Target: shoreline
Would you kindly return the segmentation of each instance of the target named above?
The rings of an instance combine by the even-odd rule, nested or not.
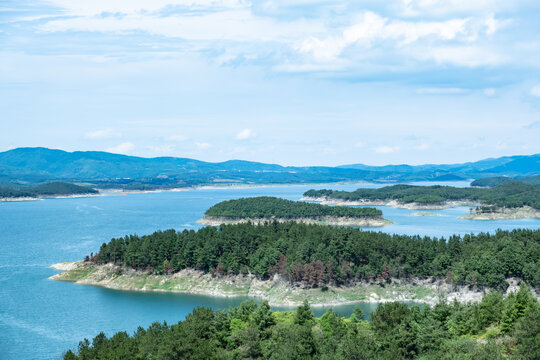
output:
[[[378,218],[362,217],[363,218],[346,217],[324,216],[316,218],[309,218],[305,217],[297,218],[278,218],[274,217],[270,218],[233,218],[210,216],[204,216],[203,218],[198,220],[197,223],[204,225],[215,226],[219,226],[222,224],[236,224],[250,222],[257,224],[262,224],[266,222],[271,222],[276,221],[280,223],[292,221],[299,223],[324,225],[341,226],[377,227],[380,227],[393,224],[393,222],[382,217]]]
[[[263,184],[235,184],[213,185],[203,185],[162,189],[144,190],[133,190],[118,188],[104,188],[96,187],[95,189],[100,192],[97,194],[84,194],[66,195],[34,197],[12,197],[0,198],[0,202],[34,201],[53,199],[76,198],[102,196],[115,196],[133,194],[158,193],[165,192],[179,192],[184,191],[207,190],[245,189],[256,188],[288,187],[291,186],[312,186],[366,184],[371,184],[371,182],[361,181],[353,181],[349,182],[343,181],[342,182],[328,183],[302,183],[280,184],[267,183]]]
[[[360,181],[339,181],[341,182],[321,183],[317,182],[313,183],[291,183],[287,184],[275,183],[248,184],[240,183],[231,183],[220,185],[215,184],[213,185],[201,185],[182,187],[169,188],[165,189],[143,190],[133,190],[117,188],[101,188],[97,187],[96,189],[105,193],[107,192],[114,193],[124,193],[128,194],[133,193],[148,193],[173,192],[199,190],[212,190],[235,189],[264,188],[284,187],[295,186],[319,186],[365,184],[372,184],[372,182]]]
[[[400,208],[412,210],[441,210],[461,206],[466,206],[470,207],[475,206],[482,206],[483,204],[479,202],[470,200],[446,201],[444,203],[430,204],[414,203],[402,203],[396,200],[354,200],[356,201],[332,199],[325,197],[304,197],[299,200],[318,202],[324,205],[356,206],[389,206],[395,208]]]
[[[191,294],[219,297],[247,297],[268,300],[271,306],[286,307],[298,306],[306,299],[315,307],[324,307],[348,305],[359,303],[381,303],[397,301],[422,303],[433,305],[443,298],[450,302],[454,300],[461,302],[479,302],[487,290],[472,290],[465,286],[454,286],[439,279],[413,279],[407,280],[393,279],[391,283],[382,284],[365,282],[358,282],[349,286],[337,287],[329,285],[325,288],[306,288],[293,285],[276,275],[270,280],[261,280],[252,275],[242,275],[215,277],[197,270],[185,269],[170,275],[157,275],[111,264],[99,265],[79,261],[54,264],[51,268],[64,271],[48,278],[57,281],[67,281],[83,285],[89,285],[124,291],[152,291]],[[507,279],[509,285],[506,294],[519,288],[518,279]],[[535,291],[535,297],[540,298],[539,294]]]
[[[389,206],[393,208],[399,208],[413,210],[442,210],[457,207],[480,207],[485,205],[485,203],[470,200],[448,201],[438,204],[403,203],[393,200],[361,200],[353,201],[332,199],[325,197],[302,197],[301,201],[309,201],[318,202],[324,205],[357,206]],[[493,212],[488,213],[476,212],[473,208],[473,212],[459,216],[460,219],[479,220],[510,220],[523,219],[540,218],[540,211],[528,206],[524,206],[519,208],[501,208]],[[416,216],[446,216],[441,214],[433,215],[418,212],[411,215]]]
[[[525,219],[529,219],[540,218],[540,210],[538,210],[528,206],[524,206],[519,208],[502,208],[497,210],[493,212],[472,212],[472,213],[460,216],[459,218],[463,219],[478,220],[502,220]]]
[[[8,197],[0,198],[0,202],[8,202],[29,201],[37,201],[49,199],[59,199],[80,198],[93,197],[106,196],[105,194],[99,193],[90,193],[86,194],[82,194],[62,195],[42,196],[36,197]]]

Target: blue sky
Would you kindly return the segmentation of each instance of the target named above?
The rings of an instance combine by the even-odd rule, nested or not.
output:
[[[68,150],[103,150],[132,155],[189,157],[210,161],[242,159],[291,165],[386,164],[453,163],[506,155],[540,153],[540,4],[537,0],[507,1],[483,0],[407,0],[369,1],[279,0],[257,1],[229,0],[51,0],[45,1],[5,0],[0,3],[0,151],[23,146],[43,146]]]

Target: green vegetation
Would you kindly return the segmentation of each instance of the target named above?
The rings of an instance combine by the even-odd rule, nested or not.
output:
[[[243,218],[282,218],[286,219],[297,218],[314,218],[326,216],[339,217],[351,217],[355,218],[366,217],[378,217],[382,216],[382,212],[374,208],[354,208],[343,206],[328,206],[298,201],[294,201],[273,197],[264,196],[260,197],[244,198],[239,199],[224,201],[217,204],[208,209],[205,213],[206,216],[212,216],[236,219]]]
[[[160,231],[144,236],[132,235],[114,239],[101,246],[99,253],[85,259],[99,264],[112,263],[156,273],[172,273],[186,268],[197,269],[207,273],[221,274],[253,274],[264,279],[278,273],[292,283],[301,283],[315,287],[326,283],[339,285],[358,280],[388,281],[392,278],[432,277],[445,279],[454,284],[505,289],[507,285],[506,278],[511,277],[521,278],[536,287],[540,287],[540,230],[526,230],[498,231],[495,235],[482,233],[477,235],[453,236],[447,240],[427,237],[398,235],[362,231],[358,229],[305,224],[272,222],[257,226],[251,223],[202,228],[197,231]]]
[[[484,178],[475,180],[471,183],[471,186],[482,187],[493,187],[511,182],[519,182],[531,184],[540,185],[540,174],[535,176],[514,178],[504,176]]]
[[[0,188],[0,198],[9,198],[32,197],[56,196],[69,195],[74,195],[97,194],[98,191],[89,187],[76,185],[75,184],[60,182],[53,182],[33,187],[19,188]]]
[[[365,321],[363,312],[358,308],[348,319],[328,310],[321,318],[316,318],[306,302],[295,311],[273,312],[266,301],[258,305],[252,301],[243,302],[240,306],[224,311],[198,307],[182,321],[174,325],[154,323],[147,329],[140,328],[131,336],[124,332],[119,332],[109,338],[102,332],[91,341],[86,339],[80,343],[76,351],[68,351],[64,356],[64,360],[87,359],[269,359],[285,360],[290,359],[430,359],[455,360],[540,359],[540,305],[525,287],[505,298],[499,293],[493,292],[485,295],[481,302],[473,304],[447,303],[441,302],[433,307],[426,306],[409,308],[400,302],[380,304],[370,316],[370,321]]]
[[[358,201],[362,200],[373,201],[378,201],[395,200],[401,203],[440,204],[449,201],[476,201],[495,206],[513,208],[518,207],[529,206],[536,209],[540,209],[540,186],[536,185],[514,182],[500,185],[494,188],[459,188],[447,186],[424,186],[402,185],[387,186],[377,189],[358,189],[352,192],[329,190],[309,190],[303,195],[312,198],[319,198],[323,197],[329,199],[347,201]]]

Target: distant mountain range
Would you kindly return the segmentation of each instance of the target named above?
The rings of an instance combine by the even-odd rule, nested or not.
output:
[[[312,166],[308,167],[288,167],[279,165],[237,160],[214,163],[185,158],[164,157],[146,158],[93,151],[83,152],[79,151],[73,152],[44,148],[19,148],[0,153],[0,183],[21,185],[59,180],[74,182],[82,182],[101,187],[119,187],[131,189],[163,188],[200,185],[241,183],[248,184],[273,183],[273,184],[339,182],[344,181],[371,181],[384,182],[407,181],[439,181],[473,179],[504,176],[515,177],[530,176],[540,174],[540,154],[525,156],[511,156],[460,164],[448,164],[367,166],[362,164],[354,164],[335,167]]]

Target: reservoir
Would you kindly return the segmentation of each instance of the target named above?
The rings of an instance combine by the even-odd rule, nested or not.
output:
[[[289,186],[213,189],[144,193],[110,193],[105,196],[82,198],[52,199],[37,201],[0,203],[0,359],[61,359],[63,351],[75,348],[82,338],[92,338],[103,330],[108,336],[118,331],[134,332],[138,326],[148,327],[153,321],[166,321],[171,324],[181,320],[198,305],[225,309],[239,304],[243,298],[221,298],[182,294],[125,292],[47,280],[58,271],[48,268],[53,263],[78,260],[99,249],[100,245],[112,238],[135,233],[141,235],[172,228],[179,230],[200,228],[197,222],[209,207],[221,201],[235,198],[268,195],[298,201],[306,190],[328,188],[351,191],[359,187],[377,187],[382,185],[370,184],[346,184],[348,185]],[[445,216],[411,216],[418,210],[398,209],[380,206],[385,218],[391,220],[395,224],[370,230],[402,234],[447,237],[453,234],[488,232],[518,228],[540,229],[540,219],[476,221],[457,218],[470,210],[464,207],[432,211]],[[354,306],[345,306],[334,309],[340,313],[349,316]],[[365,313],[372,311],[377,304],[361,304]],[[455,186],[469,186],[466,182],[444,184]],[[315,308],[316,316],[327,310]]]

